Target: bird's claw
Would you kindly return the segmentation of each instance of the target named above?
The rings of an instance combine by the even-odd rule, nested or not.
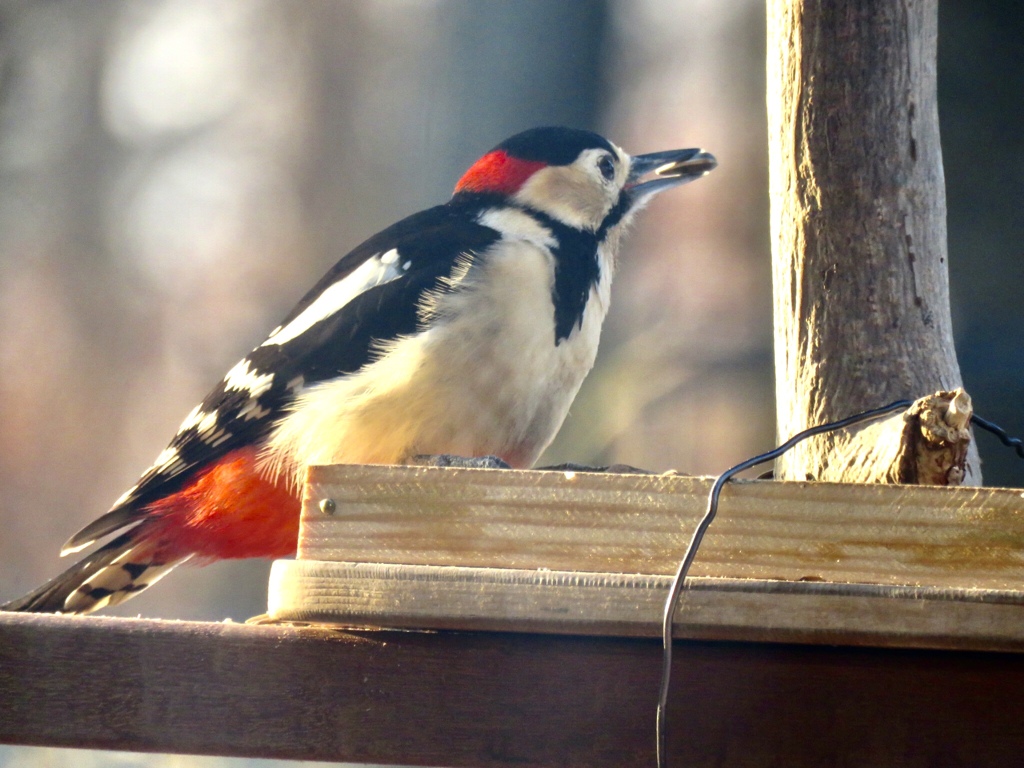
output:
[[[643,469],[624,464],[618,463],[605,466],[590,466],[573,462],[559,464],[541,467],[537,467],[536,470],[543,471],[582,472],[617,474],[659,474],[648,470]]]
[[[476,457],[465,457],[448,454],[441,454],[437,455],[414,455],[408,463],[412,465],[436,467],[444,467],[490,469],[511,469],[510,465],[500,458],[492,455]]]

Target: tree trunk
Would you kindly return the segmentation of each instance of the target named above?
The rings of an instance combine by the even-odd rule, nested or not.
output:
[[[890,0],[872,3],[824,0],[768,0],[768,105],[778,432],[782,440],[807,427],[901,399],[914,399],[962,385],[953,343],[948,286],[945,197],[936,94],[937,0]],[[775,476],[784,479],[924,482],[907,472],[909,450],[916,450],[917,422],[907,427],[900,414],[870,429],[820,437],[800,444],[781,459]],[[969,397],[948,392],[925,422],[945,423],[954,445],[949,458],[961,466],[944,476],[954,483],[966,475],[971,482],[980,483],[977,455],[968,435]],[[887,453],[887,436],[901,448]]]

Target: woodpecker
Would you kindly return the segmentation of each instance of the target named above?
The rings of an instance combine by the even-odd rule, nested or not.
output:
[[[446,465],[530,467],[553,439],[595,358],[622,234],[633,217],[655,194],[704,176],[717,165],[714,156],[695,148],[632,156],[592,131],[544,126],[519,133],[487,152],[462,175],[449,202],[409,216],[365,241],[341,259],[260,344],[234,366],[206,398],[187,415],[167,448],[110,510],[70,538],[61,555],[76,553],[111,535],[115,537],[36,591],[2,606],[4,610],[82,614],[124,602],[187,560],[203,563],[220,559],[288,557],[296,553],[301,482],[308,465],[346,463],[402,464],[433,455]]]

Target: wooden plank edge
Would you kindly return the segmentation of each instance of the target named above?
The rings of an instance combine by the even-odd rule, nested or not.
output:
[[[556,472],[365,466],[311,467],[301,521],[298,559],[379,563],[672,574],[706,503],[708,479],[646,475],[608,476],[578,472],[571,481]],[[1020,490],[755,481],[738,481],[725,487],[719,513],[694,564],[694,576],[880,583],[925,583],[943,587],[1011,589],[1024,584],[1024,499]],[[328,498],[333,502],[324,512],[319,504]]]
[[[280,560],[271,567],[268,614],[276,620],[328,622],[342,625],[447,630],[473,630],[631,637],[660,637],[660,620],[671,580],[670,576],[290,560]],[[674,636],[690,639],[1024,652],[1024,592],[986,589],[942,589],[920,586],[742,579],[695,578],[689,581],[678,614]]]
[[[0,743],[465,768],[520,768],[525,765],[577,768],[646,768],[653,764],[653,709],[660,667],[660,643],[645,639],[591,638],[502,633],[343,632],[326,629],[0,613]],[[669,707],[669,763],[676,765],[720,765],[722,761],[804,768],[844,764],[890,768],[925,768],[936,765],[993,768],[1015,764],[1024,748],[1018,715],[1024,706],[1024,655],[683,641],[676,653]]]
[[[681,489],[706,496],[717,476],[680,474],[673,471],[658,473],[592,472],[569,470],[514,469],[494,469],[375,464],[313,464],[306,469],[305,485],[378,485],[381,492],[390,495],[389,487],[399,484],[417,483],[462,485],[555,488],[575,486],[590,489],[620,490],[637,486],[647,490],[652,483],[666,491]],[[786,493],[806,488],[829,495],[844,493],[844,488],[859,494],[865,490],[882,498],[901,497],[908,493],[913,496],[954,497],[1024,496],[1024,488],[993,486],[945,486],[823,481],[815,481],[738,478],[730,482],[730,487]]]

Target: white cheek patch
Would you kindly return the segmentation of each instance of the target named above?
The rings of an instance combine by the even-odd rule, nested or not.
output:
[[[348,304],[357,296],[369,289],[389,282],[403,275],[412,264],[408,261],[400,265],[398,261],[399,255],[397,249],[391,249],[385,253],[369,259],[346,277],[330,286],[296,317],[286,325],[275,330],[261,346],[278,345],[284,344],[303,334],[317,323],[328,318]]]

